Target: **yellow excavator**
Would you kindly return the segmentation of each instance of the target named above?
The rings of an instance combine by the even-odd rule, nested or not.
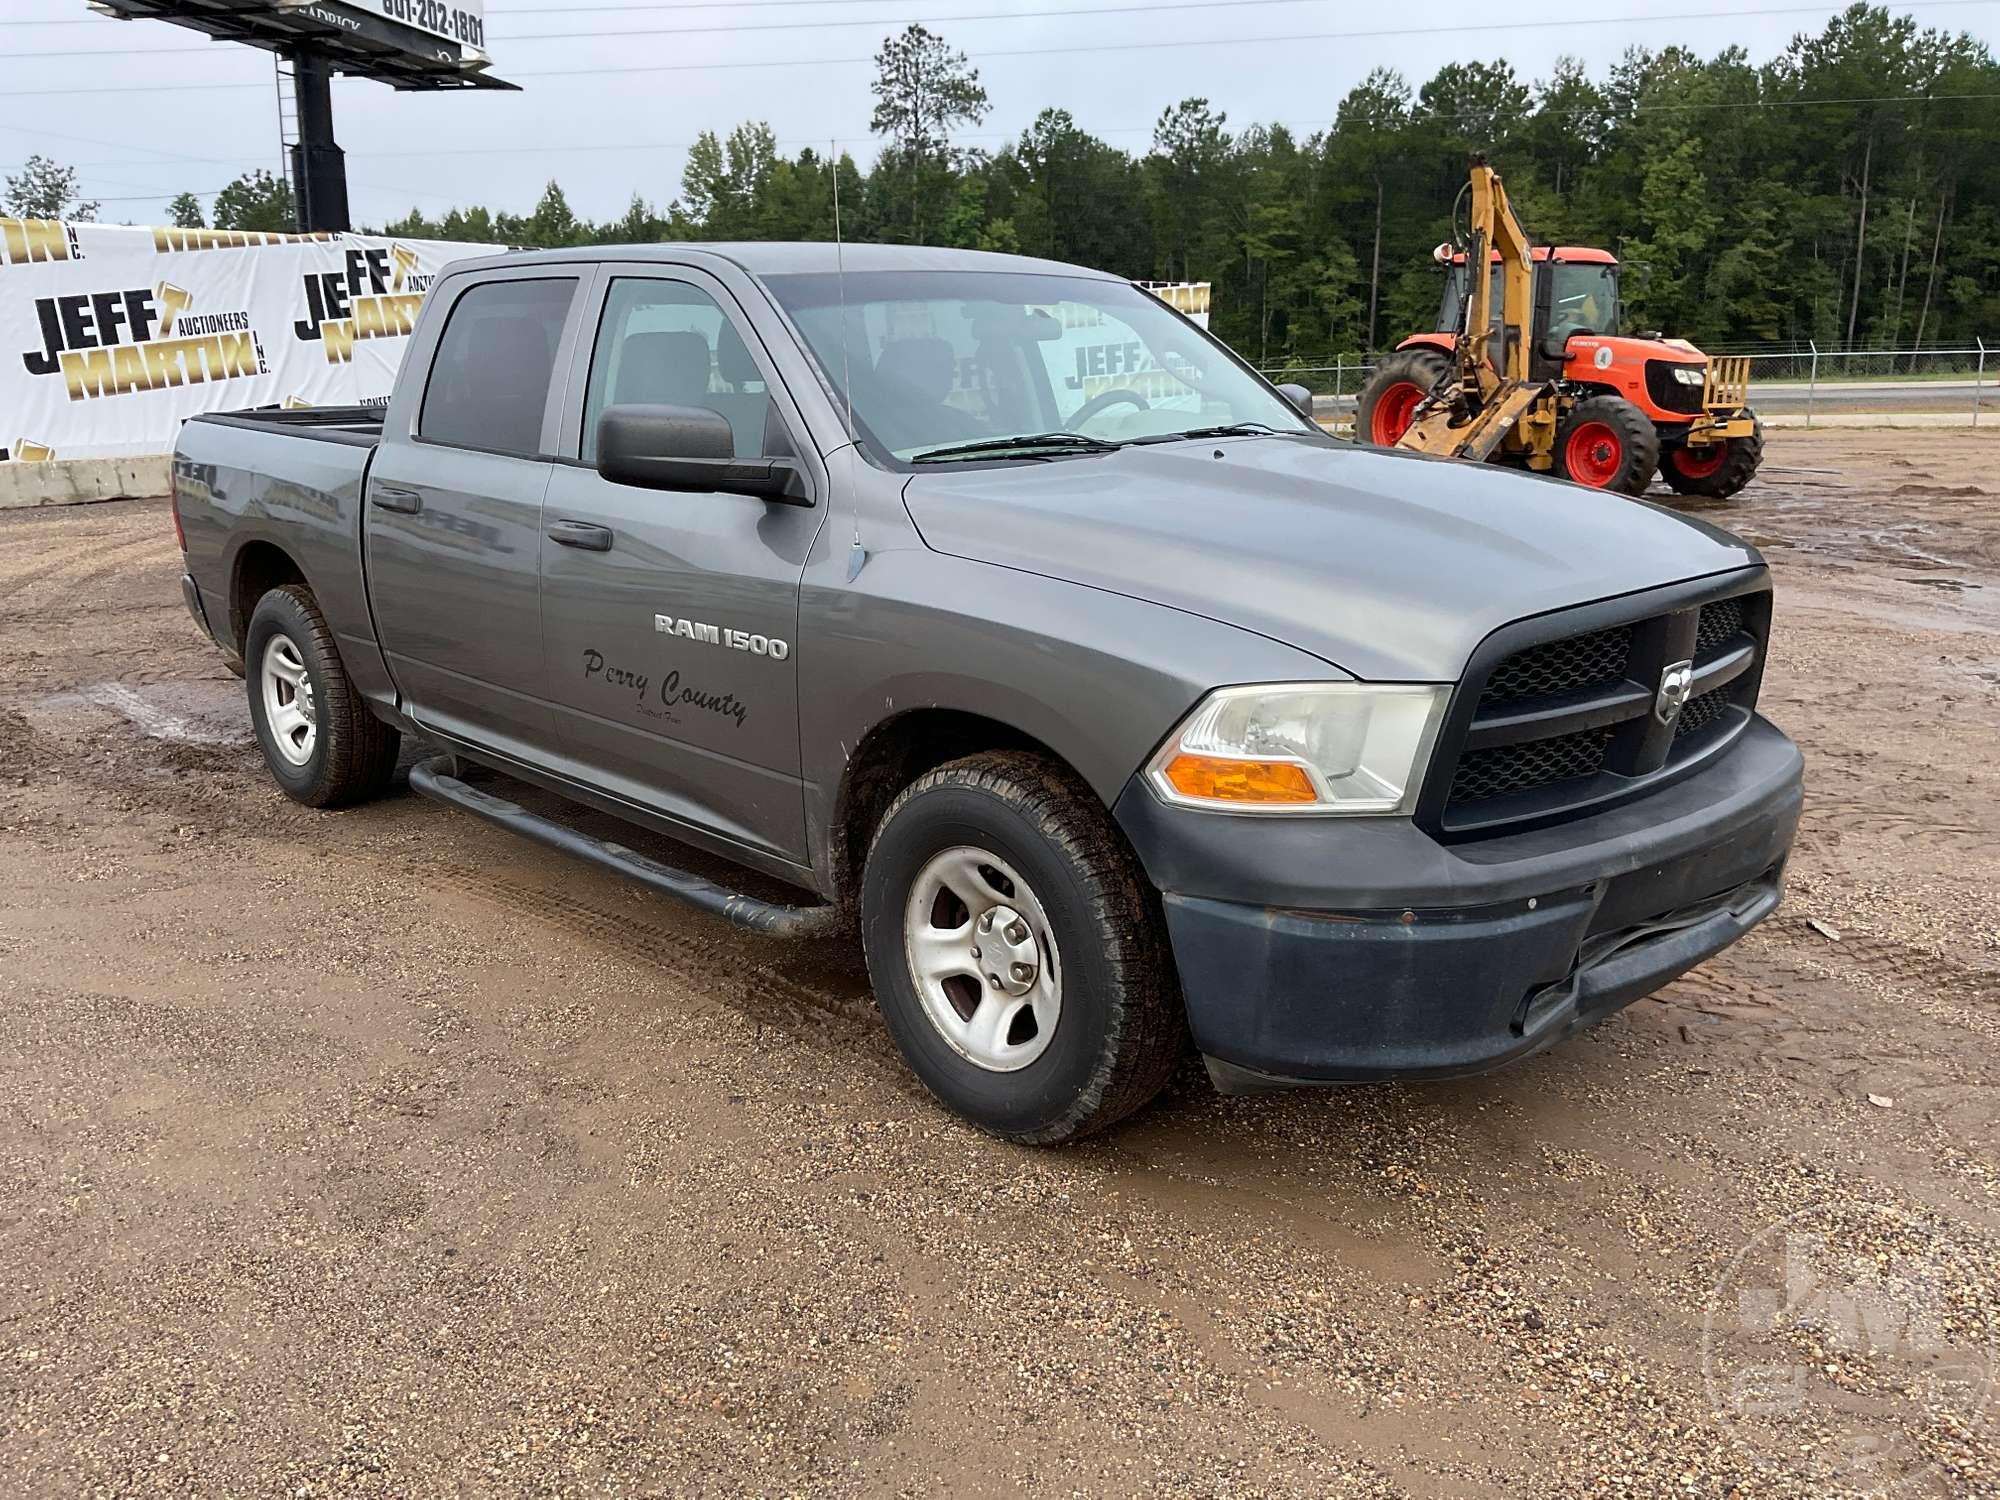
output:
[[[1652,335],[1620,337],[1617,259],[1602,248],[1533,246],[1511,208],[1500,175],[1476,156],[1460,204],[1470,201],[1462,232],[1434,253],[1450,277],[1436,330],[1406,338],[1359,392],[1356,429],[1359,440],[1472,460],[1505,462],[1634,495],[1644,492],[1657,470],[1680,493],[1725,498],[1744,488],[1762,460],[1762,429],[1748,403],[1748,359],[1707,356],[1689,342]],[[1490,275],[1469,274],[1484,264]]]

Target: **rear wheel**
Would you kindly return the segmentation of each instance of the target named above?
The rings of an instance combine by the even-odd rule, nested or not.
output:
[[[1712,498],[1729,498],[1745,488],[1761,464],[1763,445],[1762,423],[1754,421],[1751,436],[1698,447],[1678,447],[1663,451],[1659,471],[1676,493]]]
[[[1659,434],[1650,419],[1633,403],[1612,395],[1596,395],[1577,402],[1561,426],[1556,441],[1556,469],[1560,475],[1582,485],[1632,495],[1643,494],[1660,462]]]
[[[975,755],[929,772],[904,791],[885,814],[864,866],[860,903],[862,936],[871,980],[888,1028],[908,1063],[934,1095],[964,1118],[1000,1135],[1027,1142],[1055,1142],[1103,1128],[1145,1104],[1164,1087],[1185,1043],[1185,1023],[1159,903],[1100,802],[1061,767],[1036,756],[1012,752]]]
[[[1452,368],[1451,360],[1432,349],[1403,350],[1386,358],[1359,391],[1355,433],[1359,440],[1383,447],[1393,447],[1408,429],[1419,404]]]
[[[268,591],[258,602],[249,621],[245,642],[246,686],[253,725],[268,768],[286,795],[311,807],[333,808],[377,797],[388,788],[401,741],[398,732],[375,718],[348,678],[332,635],[310,591],[299,584]]]

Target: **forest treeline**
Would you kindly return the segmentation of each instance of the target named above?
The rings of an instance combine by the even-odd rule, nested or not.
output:
[[[1444,237],[1470,154],[1483,151],[1504,174],[1517,209],[1539,242],[1605,245],[1626,262],[1627,326],[1657,328],[1721,349],[1787,341],[1901,347],[2000,340],[2000,67],[1980,40],[1858,3],[1760,66],[1735,47],[1706,57],[1693,45],[1630,51],[1601,77],[1566,59],[1541,78],[1523,78],[1508,61],[1449,63],[1420,83],[1381,67],[1343,97],[1325,129],[1233,122],[1200,97],[1166,107],[1141,155],[1093,136],[1063,110],[1047,109],[997,150],[968,147],[991,108],[976,69],[920,25],[887,40],[877,58],[872,126],[883,143],[870,165],[810,149],[788,156],[761,122],[701,135],[669,202],[636,192],[624,218],[599,224],[579,219],[554,181],[528,216],[470,208],[385,226],[399,234],[551,245],[668,239],[831,239],[835,174],[847,238],[992,248],[1080,263],[1138,279],[1212,281],[1214,330],[1259,361],[1307,363],[1385,346],[1434,319],[1440,285],[1430,252]]]

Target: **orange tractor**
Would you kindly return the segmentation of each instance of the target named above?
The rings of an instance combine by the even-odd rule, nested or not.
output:
[[[1435,253],[1449,274],[1436,331],[1408,337],[1377,369],[1359,392],[1356,435],[1363,441],[1552,472],[1583,485],[1639,495],[1658,471],[1676,492],[1718,498],[1733,496],[1751,480],[1762,458],[1762,430],[1747,401],[1748,361],[1740,357],[1709,359],[1688,342],[1656,335],[1621,336],[1617,259],[1604,249],[1531,246],[1509,206],[1501,177],[1477,159],[1460,201],[1472,200],[1465,230]],[[1488,277],[1471,277],[1466,268],[1484,263],[1492,267]]]

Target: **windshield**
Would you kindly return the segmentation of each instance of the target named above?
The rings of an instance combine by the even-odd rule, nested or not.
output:
[[[844,401],[849,377],[857,434],[879,453],[907,463],[973,443],[983,446],[963,462],[1005,456],[1004,439],[1075,434],[1113,444],[1236,424],[1288,433],[1316,431],[1294,408],[1211,339],[1144,291],[1118,281],[1012,272],[929,271],[848,274],[812,274],[771,276],[765,283],[800,331],[838,400]],[[1101,445],[1071,442],[1063,446],[1018,444],[1022,452],[1093,451]],[[847,337],[842,341],[843,297]]]
[[[1460,332],[1465,318],[1465,302],[1468,290],[1464,264],[1460,263],[1451,267],[1446,279],[1443,304],[1439,315],[1438,328],[1443,331]],[[1502,268],[1496,264],[1491,271],[1489,301],[1491,326],[1499,328],[1504,320],[1504,281]]]
[[[1567,262],[1538,262],[1535,267],[1537,277],[1552,274],[1548,335],[1565,338],[1576,333],[1616,333],[1618,316],[1617,266],[1603,263]],[[1466,278],[1463,265],[1456,265],[1448,274],[1438,324],[1443,331],[1458,331],[1463,321]],[[1491,272],[1491,324],[1497,329],[1504,320],[1502,269],[1496,265]]]
[[[1553,268],[1553,283],[1550,310],[1549,332],[1552,337],[1583,333],[1609,334],[1617,332],[1617,294],[1616,267],[1600,263],[1556,263]]]

